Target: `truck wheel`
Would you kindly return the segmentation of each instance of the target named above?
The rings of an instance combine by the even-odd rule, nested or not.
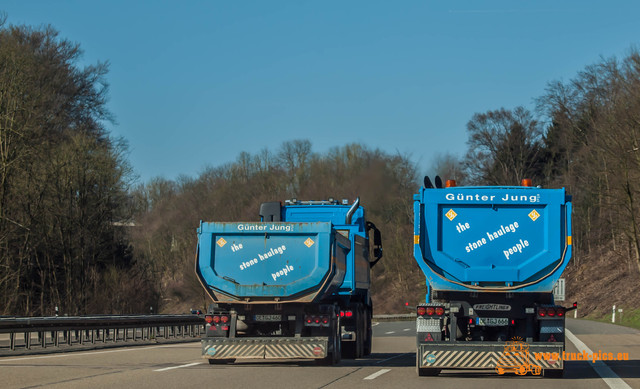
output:
[[[545,369],[542,371],[543,375],[543,377],[548,378],[563,378],[564,374],[564,368],[562,369]]]
[[[364,355],[365,351],[364,337],[365,327],[365,316],[359,305],[355,310],[356,318],[355,333],[356,341],[346,341],[342,342],[342,357],[346,359],[355,359],[360,358]]]
[[[335,365],[339,363],[342,355],[340,333],[340,327],[338,319],[334,323],[333,333],[332,340],[332,350],[328,351],[328,355],[324,358],[315,360],[317,365],[326,366]]]
[[[209,364],[212,365],[218,365],[234,363],[236,361],[235,357],[234,359],[208,359]]]
[[[366,333],[366,339],[364,343],[364,356],[367,356],[371,354],[372,348],[372,321],[371,310],[367,308],[366,315],[366,319],[367,317],[365,329]]]
[[[441,369],[433,368],[421,368],[419,364],[418,355],[418,353],[416,353],[416,369],[418,376],[437,376],[441,371]]]

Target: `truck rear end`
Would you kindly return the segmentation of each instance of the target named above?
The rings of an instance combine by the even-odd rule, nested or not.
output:
[[[362,285],[368,293],[369,258],[357,253],[365,230],[357,240],[359,225],[364,225],[364,211],[357,205],[339,205],[334,202],[315,202],[311,204],[295,203],[283,207],[278,203],[265,203],[261,209],[262,222],[232,223],[201,222],[198,232],[198,247],[196,263],[196,274],[213,302],[205,316],[207,330],[202,342],[202,355],[212,363],[222,363],[240,359],[315,359],[324,364],[336,364],[342,357],[342,337],[347,321],[348,307],[358,293],[354,283],[357,278],[355,268],[363,266],[359,263],[366,259],[366,285]],[[366,252],[369,247],[366,239]]]
[[[561,356],[564,349],[565,308],[554,303],[552,290],[571,258],[571,199],[563,189],[543,189],[529,186],[511,187],[458,187],[451,185],[445,188],[423,188],[414,197],[414,257],[427,278],[427,303],[417,306],[417,368],[419,375],[436,375],[443,369],[487,369],[500,373],[562,375],[564,367],[562,359],[548,356]]]

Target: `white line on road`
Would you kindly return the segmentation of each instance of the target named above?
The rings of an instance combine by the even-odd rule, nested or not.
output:
[[[407,329],[403,329],[403,331],[408,331],[412,330],[409,328],[405,328]]]
[[[595,363],[591,362],[588,362],[596,372],[611,389],[632,389],[629,385],[617,375],[602,361],[596,361]],[[594,355],[591,349],[574,335],[569,329],[565,329],[565,333],[567,337],[579,351],[584,351],[589,354]]]
[[[394,331],[388,331],[390,332],[385,332],[385,334],[392,334],[396,332]]]
[[[364,378],[364,380],[372,380],[392,370],[390,369],[382,369],[377,372],[370,375]]]
[[[196,363],[184,364],[186,365],[175,366],[159,369],[154,370],[155,372],[159,372],[176,369],[194,366],[197,365],[204,363],[202,362],[194,362]]]

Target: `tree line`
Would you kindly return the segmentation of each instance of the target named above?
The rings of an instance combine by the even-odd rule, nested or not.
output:
[[[374,304],[379,312],[400,311],[405,300],[413,305],[424,296],[425,281],[412,256],[412,194],[418,191],[421,169],[407,155],[392,154],[357,143],[337,146],[324,153],[315,152],[309,139],[290,140],[254,154],[241,152],[233,162],[204,169],[197,177],[157,178],[138,184],[126,158],[127,142],[111,137],[107,128],[114,122],[106,107],[108,62],[79,67],[80,46],[64,39],[51,27],[8,26],[0,19],[0,314],[50,315],[56,307],[68,314],[109,313],[181,312],[188,307],[204,307],[208,302],[193,272],[198,221],[257,221],[260,202],[289,199],[360,198],[368,216],[382,231],[386,257],[372,270]],[[435,160],[430,170],[465,185],[518,185],[524,177],[546,187],[566,187],[574,200],[574,262],[568,272],[578,281],[599,268],[598,260],[605,252],[611,265],[637,277],[640,266],[640,68],[640,54],[633,49],[621,59],[611,58],[586,67],[568,82],[550,82],[532,112],[524,107],[502,108],[475,114],[467,124],[468,152],[463,156],[444,155]]]

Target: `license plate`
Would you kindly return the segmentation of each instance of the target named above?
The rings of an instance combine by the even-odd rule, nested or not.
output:
[[[282,320],[282,316],[280,315],[254,315],[254,319],[255,321],[266,322],[278,322]]]
[[[483,326],[508,326],[508,318],[484,318],[478,317],[476,320],[476,325]]]

